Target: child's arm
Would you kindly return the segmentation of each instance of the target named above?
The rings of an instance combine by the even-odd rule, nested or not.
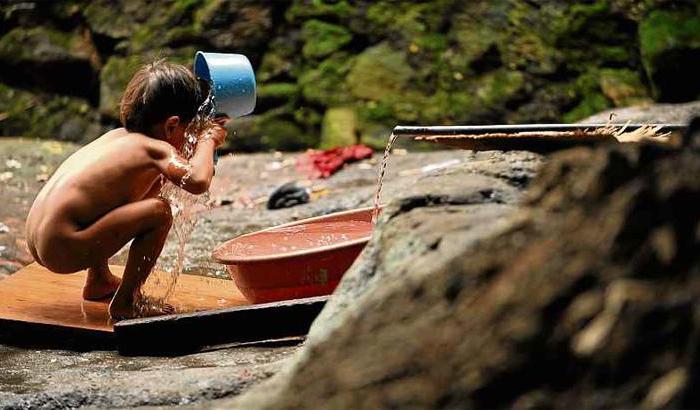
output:
[[[209,187],[214,171],[213,153],[217,146],[222,144],[226,136],[226,130],[222,127],[217,125],[208,129],[199,140],[194,153],[189,162],[184,158],[169,144],[158,141],[151,150],[150,154],[162,174],[173,183],[194,194],[200,194],[206,192]]]

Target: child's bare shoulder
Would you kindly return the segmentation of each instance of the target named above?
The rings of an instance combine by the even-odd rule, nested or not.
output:
[[[137,150],[141,150],[146,153],[150,154],[155,151],[169,150],[172,146],[168,143],[137,132],[130,132],[126,131],[123,135],[123,141],[132,149]]]

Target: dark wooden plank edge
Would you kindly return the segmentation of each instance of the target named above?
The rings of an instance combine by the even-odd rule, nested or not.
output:
[[[27,348],[48,349],[61,349],[77,351],[108,350],[114,350],[116,346],[116,335],[112,332],[70,327],[52,324],[37,323],[10,319],[0,319],[0,343],[11,346]]]
[[[119,352],[125,355],[149,355],[164,356],[184,354],[202,350],[211,346],[276,339],[306,335],[313,321],[321,311],[329,296],[316,297],[196,312],[135,319],[121,321],[115,324],[114,331]]]

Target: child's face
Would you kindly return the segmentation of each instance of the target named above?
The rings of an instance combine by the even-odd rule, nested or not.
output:
[[[172,116],[165,120],[162,124],[162,138],[173,146],[177,149],[180,150],[184,144],[185,140],[185,132],[188,124],[182,122],[178,116]]]
[[[169,134],[168,138],[168,142],[172,145],[179,150],[183,147],[185,140],[186,124],[178,124]]]

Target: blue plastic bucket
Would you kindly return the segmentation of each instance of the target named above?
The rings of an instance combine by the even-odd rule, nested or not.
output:
[[[198,51],[195,56],[194,65],[194,73],[198,77],[211,82],[213,87],[217,112],[225,113],[232,118],[240,117],[251,113],[254,109],[256,102],[256,88],[255,75],[251,63],[244,55],[228,53],[212,53]]]

